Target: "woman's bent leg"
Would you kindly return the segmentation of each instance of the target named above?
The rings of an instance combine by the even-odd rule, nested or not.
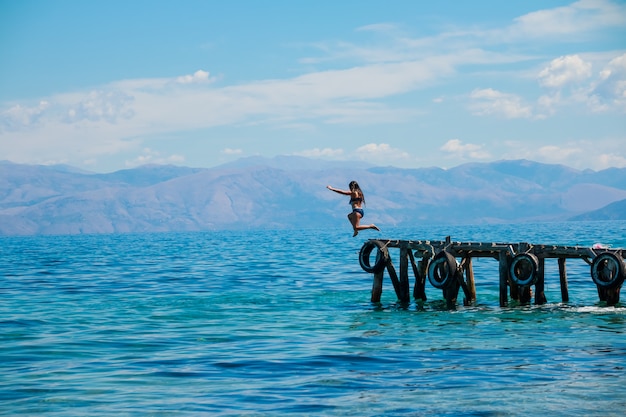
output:
[[[352,212],[347,216],[353,228],[354,233],[352,237],[357,236],[359,231],[362,230],[369,229],[373,229],[379,231],[381,230],[374,224],[364,225],[360,225],[361,214],[360,216],[360,214],[356,212]]]
[[[354,234],[353,232],[353,237],[357,236],[359,228],[360,217],[361,217],[359,214],[355,212],[350,212],[352,213],[348,214],[348,218],[353,228]]]

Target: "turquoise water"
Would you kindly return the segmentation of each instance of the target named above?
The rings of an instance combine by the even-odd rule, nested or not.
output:
[[[546,261],[546,305],[498,307],[498,263],[494,260],[474,259],[477,305],[446,311],[441,292],[427,284],[428,303],[399,306],[387,275],[380,305],[369,303],[372,277],[359,268],[358,251],[367,237],[443,240],[447,234],[460,241],[502,241],[589,246],[597,242],[626,248],[626,222],[444,227],[366,231],[353,239],[348,224],[341,230],[319,230],[26,237],[0,237],[0,359],[0,415],[90,416],[307,415],[324,416],[492,416],[553,415],[622,416],[626,405],[626,306],[602,306],[584,261],[567,261],[570,303],[561,304],[557,262]]]

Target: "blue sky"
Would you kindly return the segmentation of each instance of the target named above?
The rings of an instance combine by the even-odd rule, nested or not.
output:
[[[612,167],[626,167],[626,2],[617,0],[543,1],[332,1],[241,1],[144,1],[0,0],[0,159],[21,163],[63,163],[100,173],[151,163],[167,163],[206,168],[247,156],[297,155],[334,160],[361,160],[380,165],[410,168],[436,166],[447,168],[464,163],[522,158],[597,170]]]

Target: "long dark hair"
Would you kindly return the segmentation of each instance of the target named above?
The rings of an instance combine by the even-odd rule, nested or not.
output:
[[[356,181],[351,181],[349,184],[349,188],[351,192],[355,192],[357,193],[357,197],[361,198],[361,202],[365,207],[365,202],[364,195],[359,185]]]

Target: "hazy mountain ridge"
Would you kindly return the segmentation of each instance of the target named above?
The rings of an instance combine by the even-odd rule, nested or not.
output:
[[[625,199],[610,204],[597,210],[594,210],[574,217],[570,219],[575,221],[592,220],[600,219],[605,220],[626,220],[626,199]]]
[[[0,163],[0,235],[13,235],[175,231],[230,229],[327,227],[348,226],[345,217],[349,210],[348,199],[325,189],[326,184],[345,189],[349,180],[357,179],[366,193],[366,222],[398,226],[429,222],[447,224],[540,221],[546,220],[626,218],[625,205],[611,205],[626,198],[626,169],[613,168],[602,171],[580,171],[561,165],[549,165],[523,160],[463,165],[446,170],[439,168],[403,169],[391,167],[373,167],[356,163],[328,163],[300,157],[278,157],[271,159],[253,157],[209,169],[152,165],[105,174],[87,173],[67,168]]]

